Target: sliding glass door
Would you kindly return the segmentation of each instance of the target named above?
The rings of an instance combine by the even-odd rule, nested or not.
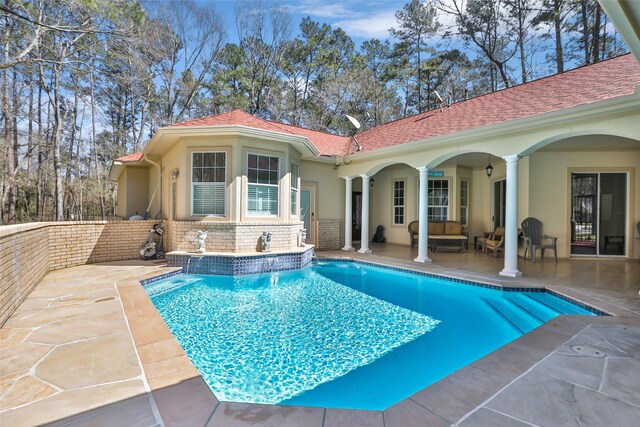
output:
[[[571,222],[571,255],[610,256],[626,256],[626,242],[627,182],[627,173],[609,172],[603,173],[572,173]]]

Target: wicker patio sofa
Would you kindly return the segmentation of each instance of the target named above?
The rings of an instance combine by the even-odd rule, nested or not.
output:
[[[428,227],[428,245],[434,253],[438,247],[456,247],[459,252],[465,252],[468,238],[463,232],[463,228],[460,222],[454,221],[446,221],[442,222],[429,222]],[[411,242],[411,248],[417,243],[419,225],[418,221],[413,221],[408,226]]]

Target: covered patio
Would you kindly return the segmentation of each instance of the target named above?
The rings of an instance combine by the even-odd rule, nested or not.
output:
[[[596,201],[589,210],[592,251],[587,254],[593,258],[615,256],[619,260],[637,260],[640,248],[635,229],[640,202],[634,195],[639,179],[634,169],[639,154],[640,140],[614,132],[616,120],[596,115],[602,129],[595,130],[593,121],[586,129],[566,132],[561,128],[550,127],[516,138],[507,133],[493,133],[490,140],[466,140],[464,150],[459,147],[407,152],[385,153],[384,157],[370,155],[360,164],[354,162],[345,169],[344,250],[367,254],[376,253],[376,247],[370,243],[373,230],[380,224],[386,227],[390,242],[401,246],[410,244],[406,227],[414,219],[419,221],[417,250],[397,247],[392,253],[414,254],[412,260],[418,263],[431,263],[434,255],[428,247],[431,233],[427,233],[430,221],[460,221],[468,238],[468,248],[473,248],[475,238],[502,226],[505,231],[502,256],[499,263],[483,261],[482,272],[488,266],[501,276],[515,278],[537,271],[535,266],[526,267],[517,261],[525,249],[519,239],[521,223],[527,216],[542,220],[544,233],[558,238],[558,258],[573,259],[586,254],[576,250],[576,229],[585,225],[576,223],[576,199],[583,196],[576,190],[576,181],[587,178],[598,181],[591,199]],[[354,245],[350,217],[361,224],[360,243]],[[361,193],[361,207],[353,207],[353,189]],[[438,197],[434,180],[445,188],[446,197]],[[615,184],[605,183],[601,176],[616,177]],[[615,239],[617,252],[611,252],[610,239]],[[519,132],[531,131],[530,124],[523,124]],[[457,141],[457,137],[447,135],[447,139]]]

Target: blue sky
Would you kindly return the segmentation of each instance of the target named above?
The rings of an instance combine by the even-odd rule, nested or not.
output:
[[[395,12],[403,7],[409,0],[289,0],[275,1],[263,1],[265,5],[277,4],[285,7],[290,11],[292,36],[298,35],[299,29],[299,24],[303,18],[309,16],[316,21],[329,24],[334,28],[341,27],[358,45],[364,41],[373,38],[385,39],[390,38],[388,29],[396,25]],[[242,7],[250,7],[257,2],[249,0],[205,0],[198,3],[203,4],[212,3],[223,18],[228,35],[227,39],[231,42],[236,42],[235,15],[235,8],[237,3]]]

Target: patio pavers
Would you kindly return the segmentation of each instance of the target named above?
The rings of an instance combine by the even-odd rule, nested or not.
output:
[[[368,425],[372,426],[475,425],[640,425],[640,327],[640,265],[622,261],[596,261],[588,263],[563,260],[557,264],[545,260],[532,267],[524,265],[525,277],[518,280],[497,276],[501,260],[479,254],[435,253],[433,265],[419,265],[411,261],[412,251],[388,245],[386,256],[331,252],[325,255],[352,255],[379,262],[510,286],[548,286],[626,317],[592,317],[563,315],[384,411],[363,411],[225,403],[218,402],[188,359],[137,280],[168,269],[148,262],[135,261],[81,266],[49,273],[0,331],[0,424],[14,426],[44,424],[61,425],[152,425],[235,426],[263,425],[286,426],[331,426]],[[579,356],[570,347],[576,345],[589,346],[607,354],[603,359]],[[405,259],[392,256],[397,248]]]
[[[520,420],[538,425],[621,425],[640,425],[640,357],[640,326],[629,326],[593,324],[588,326],[503,390],[491,397],[482,406]],[[575,345],[600,352],[593,356],[575,351]],[[618,340],[627,344],[626,352],[610,342]]]
[[[94,338],[57,346],[40,361],[35,368],[35,373],[37,377],[58,388],[68,390],[100,384],[112,383],[138,377],[142,374],[134,348],[129,333],[124,332],[118,334]]]
[[[15,426],[40,425],[53,422],[82,423],[90,421],[96,425],[115,425],[116,420],[121,420],[121,425],[136,425],[130,421],[139,419],[142,425],[153,425],[160,421],[159,415],[154,412],[149,385],[143,373],[113,277],[142,277],[165,268],[136,261],[83,266],[51,272],[44,278],[27,299],[11,316],[0,331],[0,424]]]
[[[640,408],[598,392],[552,376],[542,372],[534,372],[528,373],[495,397],[485,406],[489,408],[522,421],[541,426],[567,426],[571,425],[594,426],[636,426],[640,424]]]

